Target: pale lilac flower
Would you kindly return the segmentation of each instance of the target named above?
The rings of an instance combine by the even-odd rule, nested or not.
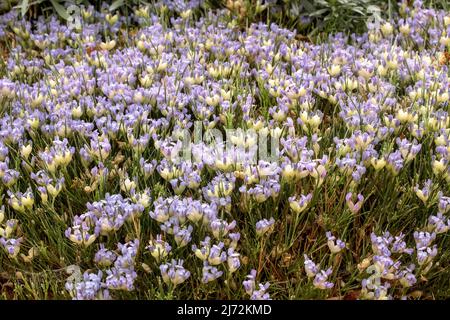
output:
[[[330,233],[332,232],[326,232],[327,242],[327,244],[332,254],[333,253],[337,253],[339,252],[346,247],[346,244],[341,239],[337,239]]]
[[[364,196],[360,194],[357,195],[357,200],[358,200],[355,204],[352,199],[353,195],[350,191],[346,196],[346,201],[347,205],[352,213],[356,214],[357,213],[360,211],[364,201]]]

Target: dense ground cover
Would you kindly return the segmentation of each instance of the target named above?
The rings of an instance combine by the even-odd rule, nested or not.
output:
[[[193,298],[246,299],[300,299],[323,298],[367,299],[406,298],[448,298],[450,294],[449,246],[450,158],[449,78],[450,16],[445,10],[427,9],[419,1],[403,7],[393,21],[370,25],[368,33],[348,35],[337,33],[315,43],[297,37],[295,32],[270,23],[256,23],[243,27],[224,10],[211,11],[200,17],[181,4],[137,9],[128,17],[81,6],[80,18],[61,23],[57,16],[26,21],[14,10],[0,16],[0,40],[3,58],[0,68],[0,194],[0,292],[3,298],[148,299]]]

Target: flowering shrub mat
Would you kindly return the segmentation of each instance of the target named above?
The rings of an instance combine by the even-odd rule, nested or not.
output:
[[[55,15],[26,19],[15,9],[0,15],[0,41],[2,57],[0,64],[0,296],[5,299],[446,299],[450,294],[449,260],[450,158],[449,80],[450,12],[428,8],[419,1],[401,4],[401,11],[390,20],[370,24],[367,33],[346,35],[342,33],[330,34],[319,41],[304,41],[294,32],[269,21],[240,26],[227,9],[198,13],[198,1],[159,1],[152,7],[138,7],[129,16],[80,5],[66,21]]]

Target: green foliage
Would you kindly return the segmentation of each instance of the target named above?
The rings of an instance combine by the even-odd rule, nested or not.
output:
[[[366,31],[367,22],[371,20],[380,20],[384,18],[395,9],[393,2],[389,1],[371,0],[282,0],[281,7],[278,11],[282,16],[278,19],[285,22],[286,26],[293,25],[300,31],[317,32],[338,32],[342,31],[349,32],[362,32]]]
[[[64,3],[65,1],[61,0],[37,0],[33,1],[27,0],[20,0],[15,8],[19,8],[21,13],[22,17],[24,17],[32,11],[41,10],[39,11],[43,12],[47,10],[52,9],[63,19],[67,20],[69,15],[66,10]],[[71,3],[68,0],[66,3]]]
[[[308,210],[300,216],[289,215],[289,207],[280,203],[287,202],[287,195],[294,193],[293,186],[286,184],[281,185],[283,197],[280,201],[271,199],[261,206],[251,203],[245,209],[235,206],[230,214],[242,227],[242,237],[243,272],[228,281],[219,294],[215,284],[205,287],[197,286],[192,282],[182,287],[175,293],[165,290],[158,276],[157,266],[147,252],[141,253],[139,259],[152,265],[149,272],[142,266],[138,265],[139,279],[134,297],[129,293],[118,293],[118,298],[156,299],[191,298],[241,298],[242,289],[238,289],[250,267],[258,261],[258,268],[272,284],[271,293],[274,298],[288,299],[298,297],[307,299],[328,297],[321,291],[313,288],[300,271],[303,265],[302,252],[313,252],[315,257],[322,257],[321,264],[334,266],[340,273],[335,282],[339,284],[334,292],[336,297],[351,297],[362,274],[354,267],[370,250],[371,245],[366,236],[373,230],[379,234],[386,229],[398,232],[412,229],[425,223],[426,218],[433,213],[431,206],[425,206],[411,191],[417,183],[431,174],[431,153],[418,154],[418,158],[396,177],[369,169],[367,183],[360,191],[368,198],[357,219],[346,210],[344,197],[350,186],[349,178],[327,179],[315,193]],[[68,182],[70,176],[77,177],[61,194],[55,207],[43,207],[27,216],[23,215],[21,229],[27,237],[25,249],[37,248],[39,254],[31,264],[24,262],[24,258],[9,261],[4,252],[0,251],[1,270],[0,277],[0,299],[55,299],[70,298],[67,292],[62,289],[67,278],[66,269],[69,264],[76,263],[86,269],[90,264],[89,257],[93,257],[94,247],[78,248],[72,245],[63,233],[74,215],[85,211],[87,202],[101,200],[105,189],[89,194],[83,188],[87,181],[80,169],[84,167],[77,157],[65,173]],[[241,0],[243,10],[229,7],[226,0],[207,0],[204,10],[228,8],[232,17],[244,25],[260,21],[274,23],[306,33],[359,32],[364,30],[369,19],[383,19],[395,14],[397,8],[393,2],[374,0],[285,0],[262,5],[257,0]],[[449,296],[450,269],[449,236],[445,234],[439,244],[439,248],[444,248],[436,263],[436,269],[420,282],[425,283],[423,297],[443,298]],[[98,8],[102,6],[102,1],[29,0],[1,2],[6,10],[16,7],[25,15],[34,15],[44,12],[58,14],[62,19],[66,19],[68,3],[90,3]],[[347,130],[341,118],[335,116],[337,107],[329,101],[317,99],[318,108],[329,111],[331,123],[320,142],[322,150],[333,148],[333,137]],[[341,236],[355,245],[352,249],[327,260],[328,248],[320,244],[325,243],[324,230],[342,230]],[[266,217],[268,213],[281,222],[275,234],[263,241],[254,236],[254,226],[257,220]],[[141,187],[152,186],[152,198],[170,195],[167,184],[155,175],[145,181],[141,181]],[[109,11],[125,11],[134,7],[149,4],[140,0],[116,0],[107,2]],[[142,234],[142,243],[147,243],[151,234],[155,234],[159,230],[146,211],[137,230],[146,230]],[[267,115],[267,109],[276,102],[261,83],[257,99],[263,115]],[[132,148],[122,150],[132,172],[139,172],[139,157],[133,156]],[[39,136],[33,141],[35,150],[43,150],[49,142]],[[120,190],[119,177],[114,176],[108,183],[108,191]],[[246,81],[233,76],[236,91],[240,94],[246,86]],[[138,233],[131,224],[126,226],[121,235]],[[74,145],[83,145],[86,141],[76,134],[71,141]],[[402,91],[407,84],[393,78],[392,82]],[[432,150],[432,140],[423,141],[424,150]],[[432,5],[447,7],[447,1],[433,1]],[[118,239],[107,238],[108,246],[112,248]],[[204,238],[205,234],[196,235],[193,242],[197,243]],[[185,255],[189,248],[178,248],[177,254]],[[6,67],[2,70],[0,60],[0,78],[7,75]],[[193,268],[197,279],[201,271]],[[39,218],[38,223],[31,217],[36,214]],[[145,156],[149,158],[155,157],[147,151]],[[239,126],[241,120],[237,120],[233,125]],[[118,47],[126,45],[118,40]],[[36,52],[31,47],[25,47],[31,52]],[[400,128],[402,134],[407,132],[405,128]],[[240,203],[239,199],[233,199],[233,203]],[[211,177],[207,176],[202,181],[208,181]],[[331,170],[329,175],[338,174]],[[118,143],[113,149],[119,150]]]
[[[204,7],[208,9],[216,9],[227,8],[236,20],[245,26],[258,21],[269,22],[275,22],[284,27],[297,29],[300,33],[335,32],[343,31],[350,32],[365,32],[367,21],[387,18],[396,11],[396,1],[368,0],[277,0],[273,1],[251,0],[206,0]],[[45,12],[49,13],[54,12],[63,19],[68,20],[67,7],[73,4],[93,5],[98,9],[106,5],[111,12],[118,10],[125,14],[135,7],[151,5],[154,1],[134,0],[113,0],[107,1],[87,0],[8,0],[3,5],[3,11],[13,8],[18,8],[23,16],[32,14],[36,16]],[[439,7],[447,6],[446,1],[432,1]]]
[[[218,9],[227,8],[230,12],[241,24],[246,25],[260,21],[266,22],[271,21],[288,28],[293,28],[303,34],[315,34],[321,32],[344,32],[349,33],[356,32],[360,33],[366,31],[368,22],[391,18],[398,10],[397,1],[371,0],[274,0],[270,1],[254,0],[205,0],[205,9]],[[126,13],[134,7],[151,5],[154,1],[134,0],[111,0],[107,1],[91,0],[5,0],[0,5],[0,13],[18,7],[23,17],[33,11],[34,16],[47,12],[54,12],[64,20],[68,19],[67,7],[72,4],[94,5],[98,10],[103,5],[107,4],[109,11],[119,11]],[[450,5],[446,0],[429,0],[425,2],[427,6],[448,10]]]
[[[382,20],[382,12],[386,12],[385,7],[390,5],[388,2],[376,0],[295,0],[291,1],[287,0],[286,3],[289,9],[287,11],[290,18],[293,19],[297,16],[304,19],[305,21],[310,20],[312,31],[322,31],[331,32],[338,31],[363,32],[366,28],[366,24],[369,19]]]
[[[31,13],[40,14],[47,12],[56,13],[61,18],[68,21],[69,15],[67,9],[70,5],[94,5],[98,9],[105,4],[109,5],[108,9],[112,12],[118,10],[122,11],[125,10],[144,5],[149,5],[152,1],[134,0],[112,0],[108,1],[90,0],[7,0],[4,10],[9,10],[13,8],[16,8],[20,10],[22,16],[30,15]],[[3,10],[0,4],[0,12]]]
[[[425,2],[424,0],[424,5],[427,7],[437,8],[438,9],[442,9],[448,11],[450,10],[450,2],[447,0],[426,0]]]
[[[207,0],[208,5],[213,8],[226,7],[240,22],[244,21],[246,25],[259,21],[266,22],[274,22],[284,27],[294,29],[304,34],[323,32],[339,32],[343,31],[348,33],[357,32],[363,32],[367,30],[367,23],[390,18],[397,10],[397,6],[396,1],[368,0],[276,0],[272,1],[252,0]]]
[[[8,11],[12,9],[13,6],[17,5],[18,1],[16,0],[3,0],[5,1],[0,1],[0,14],[1,14]]]

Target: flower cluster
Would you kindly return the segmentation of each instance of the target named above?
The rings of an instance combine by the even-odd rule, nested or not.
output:
[[[329,276],[332,274],[332,268],[328,268],[327,270],[320,270],[320,267],[313,262],[305,253],[304,255],[304,266],[306,274],[307,274],[308,278],[314,278],[313,280],[313,284],[315,288],[322,289],[329,289],[334,287],[334,283],[327,281]]]
[[[14,219],[10,219],[5,221],[5,208],[3,205],[0,209],[0,244],[6,251],[9,257],[16,258],[20,251],[20,247],[23,240],[23,238],[17,236],[18,220]]]
[[[75,243],[80,245],[89,246],[99,235],[109,235],[119,230],[124,224],[126,222],[140,216],[144,210],[144,206],[139,203],[132,203],[130,199],[126,198],[124,199],[120,194],[112,195],[107,194],[105,199],[98,202],[88,203],[87,206],[88,211],[79,216],[75,216],[74,219],[73,226],[69,228],[65,232],[66,236]]]
[[[72,273],[74,274],[67,279],[65,287],[70,293],[74,300],[98,300],[110,299],[110,290],[121,290],[130,291],[134,290],[134,282],[137,277],[135,269],[136,257],[140,241],[136,240],[128,242],[124,244],[119,243],[116,252],[106,249],[103,243],[95,255],[94,260],[100,269],[97,273],[86,271],[82,276],[78,266]]]
[[[257,287],[256,282],[257,273],[256,270],[252,269],[249,275],[247,275],[246,279],[243,283],[244,288],[246,293],[249,295],[251,300],[270,300],[270,295],[266,292],[268,289],[270,285],[268,282],[264,284],[260,283],[259,282]]]

